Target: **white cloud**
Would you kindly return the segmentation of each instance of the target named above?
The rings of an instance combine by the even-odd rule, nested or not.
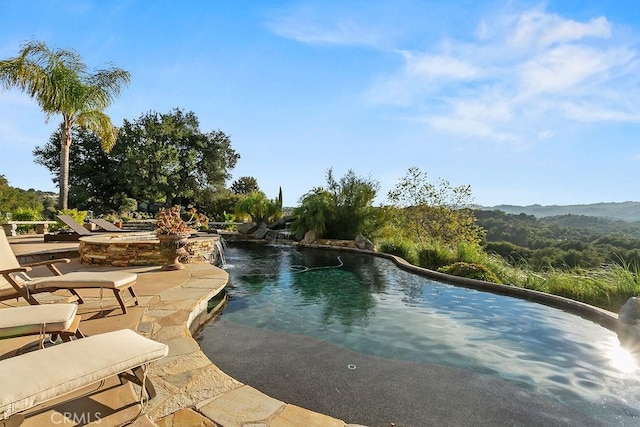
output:
[[[615,121],[640,122],[639,60],[636,46],[617,36],[611,23],[602,16],[580,23],[538,9],[511,16],[500,16],[480,21],[473,41],[445,39],[438,45],[421,51],[401,52],[404,64],[396,73],[378,79],[368,96],[373,103],[399,105],[406,109],[419,108],[425,122],[437,131],[517,145],[551,138],[557,133],[555,127],[569,125],[571,121]]]
[[[272,24],[272,28],[276,34],[291,39],[310,44],[362,45],[376,45],[379,40],[375,33],[364,29],[355,22],[348,22],[346,21],[323,24],[319,23],[308,23],[308,25],[295,25],[289,24],[288,19]],[[297,24],[301,21],[296,21]]]
[[[599,38],[607,38],[611,37],[611,27],[607,19],[603,17],[595,18],[585,23],[568,20],[554,14],[549,14],[539,10],[532,10],[522,13],[517,19],[512,32],[509,36],[508,43],[513,46],[519,48],[524,48],[534,46],[541,48],[547,47],[559,43],[566,43],[581,40],[588,37]]]
[[[640,111],[636,110],[632,110],[630,111],[606,109],[599,105],[595,105],[590,103],[579,103],[567,102],[560,105],[559,108],[567,117],[580,121],[587,122],[640,122]]]
[[[503,143],[518,143],[517,136],[500,130],[495,127],[488,121],[480,120],[462,116],[431,116],[424,118],[424,121],[437,130],[444,133],[455,134],[468,138],[470,137],[487,139]]]
[[[525,92],[562,92],[573,88],[588,79],[605,77],[604,73],[614,66],[619,57],[615,54],[609,55],[607,52],[584,46],[562,45],[546,51],[534,59],[525,62],[520,66],[521,80]]]
[[[640,64],[637,45],[623,36],[605,16],[597,16],[581,21],[550,13],[541,7],[508,14],[481,17],[468,39],[455,39],[445,34],[438,40],[413,41],[412,49],[395,45],[391,31],[365,11],[361,13],[343,8],[321,8],[307,5],[292,10],[271,21],[270,28],[279,35],[310,44],[366,46],[397,53],[402,62],[400,66],[385,75],[368,76],[371,84],[365,96],[370,105],[401,108],[401,114],[428,124],[433,129],[439,132],[517,145],[553,138],[561,126],[570,126],[576,122],[640,122]]]
[[[428,80],[444,79],[449,80],[467,80],[476,77],[480,74],[480,70],[473,65],[465,62],[464,60],[447,55],[434,55],[426,54],[422,55],[409,52],[402,52],[406,62],[405,72],[409,75]]]
[[[268,28],[279,36],[309,44],[355,46],[378,46],[384,38],[381,27],[369,25],[338,10],[318,9],[312,5],[299,7],[277,16],[267,22]]]

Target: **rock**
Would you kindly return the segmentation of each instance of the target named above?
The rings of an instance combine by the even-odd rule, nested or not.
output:
[[[237,231],[242,234],[250,234],[256,230],[258,226],[254,223],[243,223],[238,225],[237,226]]]
[[[627,301],[621,308],[618,314],[618,320],[627,323],[637,324],[640,323],[640,297],[630,297]]]
[[[316,234],[314,231],[310,230],[306,232],[304,236],[304,243],[310,244],[315,242],[316,240]]]
[[[259,239],[264,239],[269,231],[269,230],[265,224],[260,224],[260,225],[251,235],[256,238]]]
[[[367,238],[361,235],[357,235],[355,239],[355,244],[357,248],[365,250],[374,251],[375,247],[373,243]]]
[[[627,301],[621,308],[618,314],[618,318],[617,333],[620,341],[624,346],[636,351],[640,350],[640,297],[630,297]]]
[[[280,230],[285,229],[286,225],[284,218],[280,218],[268,224],[267,227],[271,230]]]

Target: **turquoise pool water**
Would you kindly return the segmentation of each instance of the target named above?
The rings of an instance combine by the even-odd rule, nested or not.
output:
[[[228,289],[230,300],[222,315],[226,319],[244,325],[311,336],[368,355],[455,367],[493,376],[515,383],[524,388],[582,411],[609,424],[636,425],[640,417],[640,380],[637,363],[620,346],[615,333],[593,322],[560,310],[522,300],[445,284],[400,270],[388,260],[367,255],[283,246],[238,245],[226,249],[225,256],[230,279]]]

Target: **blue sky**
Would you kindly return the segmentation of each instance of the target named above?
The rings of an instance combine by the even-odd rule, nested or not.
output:
[[[304,193],[325,183],[326,170],[331,167],[338,178],[351,169],[357,174],[380,182],[379,204],[413,165],[422,169],[434,183],[441,177],[454,185],[471,185],[475,202],[481,205],[514,204],[564,205],[640,200],[640,4],[634,0],[602,1],[414,1],[410,0],[316,1],[92,1],[4,0],[0,2],[0,59],[15,56],[25,41],[37,38],[52,48],[75,49],[91,69],[112,63],[131,72],[131,84],[107,111],[116,126],[150,111],[165,113],[177,107],[197,114],[203,131],[221,130],[231,136],[232,146],[241,156],[230,181],[242,176],[254,176],[267,196],[275,198],[281,185],[286,206],[295,206]],[[48,122],[35,103],[17,91],[0,90],[0,171],[14,187],[57,191],[46,168],[33,163],[32,148],[45,144],[59,121],[56,116]]]

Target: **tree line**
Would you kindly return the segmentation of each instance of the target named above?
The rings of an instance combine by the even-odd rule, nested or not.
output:
[[[525,263],[535,270],[542,270],[550,268],[563,268],[567,269],[592,268],[614,263],[637,269],[640,264],[640,224],[589,216],[571,214],[539,218],[526,214],[508,214],[499,210],[490,211],[478,210],[474,212],[478,223],[486,232],[486,250],[498,254],[514,265]]]
[[[150,112],[143,114],[136,120],[125,120],[118,133],[117,142],[109,152],[103,150],[99,139],[95,133],[79,128],[74,130],[75,149],[70,153],[69,172],[69,205],[82,210],[90,210],[96,213],[120,212],[122,206],[133,200],[138,204],[144,203],[148,212],[153,205],[188,204],[206,204],[213,193],[223,192],[230,173],[240,156],[232,147],[230,137],[220,130],[203,132],[194,113],[175,109],[167,113]],[[44,166],[58,176],[61,132],[54,132],[47,144],[34,149],[35,162]]]

